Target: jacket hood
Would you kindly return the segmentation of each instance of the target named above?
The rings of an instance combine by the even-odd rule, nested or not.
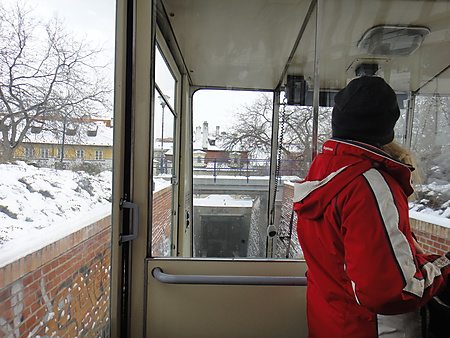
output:
[[[352,181],[358,176],[373,168],[386,172],[394,178],[401,186],[407,196],[411,195],[413,191],[410,182],[410,173],[414,168],[404,163],[394,159],[378,148],[364,143],[354,141],[337,139],[333,138],[325,143],[322,148],[322,153],[318,155],[313,162],[305,180],[294,185],[294,210],[301,213],[302,217],[308,219],[317,219],[322,216],[326,208],[337,194]]]

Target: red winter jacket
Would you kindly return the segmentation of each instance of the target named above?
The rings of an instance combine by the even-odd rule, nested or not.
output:
[[[421,328],[419,308],[444,288],[450,269],[450,260],[445,256],[416,254],[409,223],[407,198],[413,191],[410,184],[411,167],[393,159],[379,149],[366,144],[347,140],[331,139],[324,144],[322,151],[314,161],[305,180],[295,185],[294,208],[298,216],[298,236],[308,268],[307,307],[308,324],[310,337],[355,337],[359,338],[384,336],[395,337],[421,337]]]

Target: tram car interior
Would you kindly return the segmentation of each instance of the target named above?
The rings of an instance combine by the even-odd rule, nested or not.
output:
[[[306,107],[310,115],[311,136],[301,157],[307,165],[320,150],[322,129],[331,113],[334,94],[359,75],[380,76],[397,92],[402,114],[396,135],[398,141],[410,147],[414,140],[414,124],[425,111],[415,109],[422,98],[448,98],[450,91],[450,7],[449,1],[409,0],[117,0],[115,85],[113,213],[112,218],[111,336],[119,337],[307,337],[306,309],[306,265],[300,254],[279,255],[282,219],[288,228],[293,205],[283,206],[279,195],[284,184],[280,177],[280,138],[284,121],[283,114],[290,107]],[[201,149],[194,149],[196,97],[206,90],[262,93],[270,98],[271,143],[268,156],[266,181],[261,185],[249,174],[233,181],[230,177],[200,175],[213,165],[205,162],[202,170],[196,161],[203,161]],[[169,207],[163,210],[170,226],[164,241],[159,238],[156,185],[161,175],[169,184]],[[167,140],[160,132],[162,122],[172,129],[163,129],[172,144],[170,158],[159,146]],[[215,208],[208,204],[208,196],[221,196],[229,202]],[[449,123],[449,106],[436,112],[445,123]],[[293,248],[296,234],[294,223],[289,244]],[[211,121],[216,113],[213,103],[210,110]],[[163,170],[163,158],[172,164]]]

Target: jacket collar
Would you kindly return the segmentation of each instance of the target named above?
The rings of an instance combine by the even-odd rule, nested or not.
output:
[[[370,159],[379,163],[387,164],[389,167],[393,165],[396,166],[400,166],[408,168],[411,172],[415,170],[413,166],[407,164],[395,159],[385,152],[379,148],[368,144],[356,141],[344,139],[334,138],[330,138],[322,147],[322,154],[339,155],[347,155],[360,156],[367,159]]]
[[[413,192],[410,182],[410,173],[413,168],[406,164],[393,158],[379,148],[363,143],[354,141],[337,139],[331,139],[323,145],[323,152],[316,157],[307,176],[305,181],[294,184],[294,210],[301,211],[303,218],[315,219],[321,216],[326,207],[334,197],[338,193],[349,183],[359,175],[372,168],[386,172],[398,182],[407,196]]]

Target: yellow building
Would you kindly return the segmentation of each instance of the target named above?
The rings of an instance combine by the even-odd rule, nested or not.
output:
[[[15,149],[14,158],[19,160],[30,161],[49,167],[60,165],[64,167],[69,167],[75,164],[90,163],[101,165],[108,169],[112,167],[112,156],[113,130],[110,120],[97,120],[91,119],[91,120],[69,125],[64,128],[46,128],[46,125],[31,128],[28,133],[24,141]]]

